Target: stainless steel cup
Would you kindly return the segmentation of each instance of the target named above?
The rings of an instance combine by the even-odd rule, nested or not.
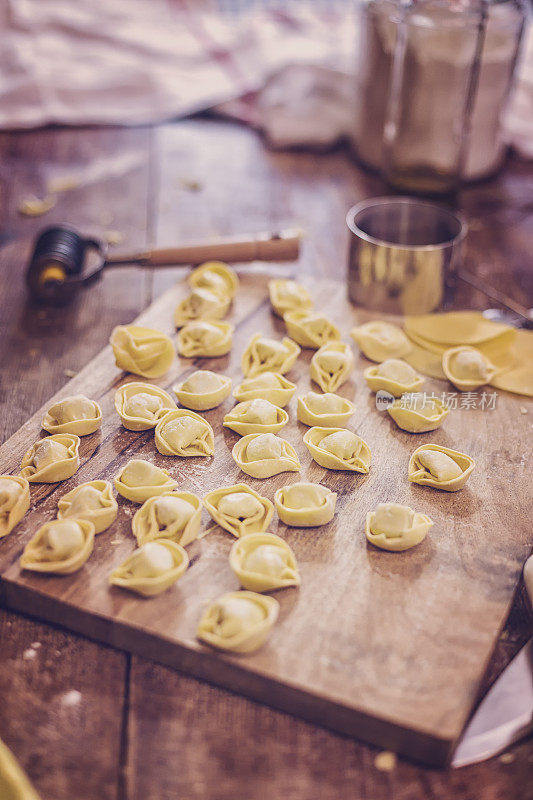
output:
[[[435,204],[407,197],[380,197],[361,202],[349,210],[346,219],[350,234],[348,273],[348,293],[350,301],[356,305],[383,312],[402,314],[428,313],[440,308],[453,287],[455,271],[461,260],[462,245],[467,232],[467,225],[461,216]]]

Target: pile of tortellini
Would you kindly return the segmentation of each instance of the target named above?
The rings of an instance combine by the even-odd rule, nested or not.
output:
[[[133,432],[153,431],[155,449],[163,456],[212,458],[215,451],[214,430],[202,413],[218,407],[232,394],[236,404],[224,415],[222,425],[239,436],[232,448],[232,458],[244,474],[260,480],[285,472],[301,472],[301,463],[295,448],[281,434],[290,421],[286,408],[298,388],[287,376],[304,348],[314,350],[308,370],[312,388],[297,397],[296,418],[307,427],[302,442],[314,461],[323,469],[368,475],[371,465],[371,447],[347,426],[356,410],[353,402],[337,393],[354,373],[354,352],[332,320],[314,310],[312,298],[304,287],[291,279],[269,281],[271,311],[284,320],[287,336],[277,339],[256,332],[241,355],[242,382],[234,389],[231,378],[206,368],[186,371],[170,392],[150,381],[166,374],[177,355],[170,336],[135,324],[115,327],[110,340],[117,366],[137,377],[118,386],[113,403],[123,426]],[[93,550],[95,537],[113,525],[119,509],[114,492],[138,506],[130,525],[138,548],[110,573],[109,583],[147,597],[159,595],[185,574],[190,563],[186,548],[202,535],[202,509],[235,539],[228,563],[243,590],[222,595],[204,611],[196,634],[201,641],[219,649],[239,653],[250,653],[262,644],[278,618],[279,602],[265,593],[300,585],[300,572],[295,554],[283,537],[268,531],[275,511],[284,525],[303,528],[327,525],[335,515],[337,495],[323,484],[300,481],[280,487],[271,500],[243,482],[219,487],[201,496],[181,489],[170,471],[144,459],[132,459],[120,467],[113,480],[92,480],[72,488],[58,501],[57,518],[44,523],[26,546],[19,562],[24,569],[66,575],[83,567]],[[422,346],[441,358],[443,372],[462,391],[493,382],[498,370],[489,357],[499,348],[476,348],[461,330],[468,343],[445,347],[445,325],[432,329],[424,317],[423,338],[413,317],[405,330],[379,319],[356,327],[349,334],[371,364],[363,373],[370,390],[388,397],[387,412],[398,426],[411,434],[436,430],[451,412],[439,399],[423,394],[425,361],[419,357]],[[99,403],[80,395],[65,398],[51,405],[41,425],[49,435],[35,442],[22,459],[20,476],[0,475],[0,537],[8,534],[20,521],[30,506],[29,483],[53,483],[71,478],[79,467],[80,437],[95,433],[103,422]],[[189,294],[174,310],[178,354],[185,358],[213,358],[227,354],[232,348],[233,326],[224,320],[240,284],[235,273],[222,262],[207,262],[189,275]],[[366,515],[365,533],[369,544],[388,551],[403,551],[422,542],[434,522],[426,515],[395,502],[380,504]],[[449,492],[462,489],[475,467],[469,455],[430,442],[415,448],[405,471],[410,482]]]

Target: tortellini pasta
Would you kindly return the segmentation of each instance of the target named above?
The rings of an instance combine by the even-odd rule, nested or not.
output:
[[[220,405],[231,393],[232,382],[230,378],[208,370],[196,370],[185,380],[174,386],[173,390],[182,406],[198,411],[210,410]]]
[[[401,429],[411,433],[419,433],[431,431],[440,427],[451,410],[438,398],[428,396],[424,393],[412,393],[403,395],[388,407],[387,411]]]
[[[287,424],[289,417],[286,411],[267,400],[260,398],[239,403],[224,417],[223,426],[229,428],[242,435],[253,433],[277,433]]]
[[[298,457],[292,446],[285,440],[271,433],[262,433],[258,434],[249,434],[240,439],[233,448],[232,455],[235,461],[242,471],[251,476],[257,478],[264,479],[283,472],[291,471],[299,471],[301,467]]]
[[[116,391],[114,400],[115,408],[121,419],[123,425],[127,430],[140,431],[153,429],[161,418],[169,411],[176,408],[176,404],[170,395],[158,386],[140,382],[131,382],[123,385]]]
[[[365,532],[368,541],[379,548],[391,551],[403,551],[423,542],[433,522],[427,515],[414,512],[410,507],[393,503],[386,503],[377,505],[376,510],[367,514]]]
[[[281,341],[263,336],[261,333],[257,333],[252,338],[242,357],[241,367],[245,377],[252,378],[265,372],[272,372],[283,374],[291,369],[301,351],[299,346],[290,339],[286,337]]]
[[[202,264],[192,271],[188,279],[189,285],[193,287],[207,288],[223,296],[233,298],[237,292],[239,281],[235,271],[223,262],[217,261],[211,261]]]
[[[80,569],[90,556],[94,546],[94,539],[95,531],[93,523],[82,519],[67,519],[49,521],[41,527],[26,546],[20,559],[20,566],[24,569],[38,572],[60,574],[70,574]]]
[[[305,287],[293,280],[278,279],[269,281],[268,286],[270,300],[274,313],[282,318],[288,311],[307,311],[311,310],[313,306],[313,302],[309,293]]]
[[[86,520],[93,523],[96,535],[107,529],[115,521],[118,511],[118,505],[112,491],[112,485],[108,481],[100,480],[95,480],[81,484],[63,496],[58,503],[58,519],[69,519]]]
[[[205,357],[217,357],[225,355],[231,351],[234,326],[227,322],[199,321],[186,324],[178,333],[178,353],[186,358]]]
[[[186,551],[182,546],[171,540],[161,539],[157,541],[149,541],[136,550],[117,568],[112,572],[109,578],[110,584],[126,589],[146,597],[150,597],[158,595],[170,588],[187,570],[189,563],[189,559]]]
[[[357,435],[351,431],[341,428],[311,427],[304,436],[304,442],[315,462],[325,468],[333,470],[345,470],[368,474],[371,461],[371,453],[367,444]]]
[[[21,476],[31,483],[53,483],[65,480],[73,476],[80,465],[79,452],[80,439],[76,434],[53,434],[52,435],[39,440],[26,452],[21,463]]]
[[[229,296],[224,296],[207,288],[193,288],[189,295],[179,303],[174,314],[174,321],[176,328],[180,328],[186,324],[195,320],[205,319],[212,320],[220,319],[225,316],[229,308],[231,300]]]
[[[30,505],[30,493],[28,481],[24,478],[19,476],[5,475],[0,475],[0,538],[9,534],[13,529],[22,519],[28,510]]]
[[[290,526],[301,527],[311,527],[320,526],[328,523],[334,518],[337,495],[326,487],[319,484],[301,482],[279,488],[275,493],[274,502],[278,515],[282,522]]]
[[[231,548],[229,559],[230,566],[243,588],[255,592],[267,592],[283,588],[300,585],[300,577],[296,560],[293,552],[285,540],[273,533],[254,533],[236,541]]]
[[[203,500],[203,504],[215,522],[238,538],[252,534],[264,532],[267,528],[272,518],[274,510],[273,504],[266,498],[261,496],[250,487],[245,484],[238,484],[214,490],[206,495]]]
[[[411,345],[405,333],[395,325],[382,321],[372,321],[352,329],[350,334],[364,355],[372,361],[381,362],[393,358],[401,358],[411,350]]]
[[[140,459],[134,459],[129,461],[116,478],[114,482],[115,488],[123,497],[137,503],[143,503],[151,497],[163,494],[177,488],[177,482],[166,469],[162,469],[147,461]]]
[[[110,343],[114,353],[117,367],[125,371],[147,378],[158,378],[165,374],[169,369],[175,357],[174,345],[169,337],[160,331],[139,326],[115,326],[110,338]]]
[[[233,391],[233,397],[239,401],[245,401],[255,399],[265,399],[282,408],[289,403],[296,390],[296,385],[280,374],[266,371],[253,378],[247,378]]]
[[[287,313],[283,316],[289,337],[302,347],[308,348],[317,349],[326,343],[332,341],[340,340],[341,336],[340,332],[336,326],[323,314],[303,311],[292,311]]]
[[[411,482],[447,491],[457,491],[463,488],[475,466],[474,459],[463,453],[435,444],[426,444],[417,448],[411,456],[408,468],[408,478]]]
[[[397,398],[403,394],[417,392],[423,385],[425,381],[408,363],[400,359],[387,359],[381,363],[368,367],[364,372],[364,377],[369,388],[374,392],[385,391]]]
[[[205,611],[198,625],[197,639],[217,649],[238,653],[249,653],[259,648],[265,641],[277,619],[279,612],[279,603],[274,598],[249,591],[239,591],[225,594],[212,603]]]
[[[155,431],[155,441],[158,451],[164,455],[171,455],[185,457],[202,456],[206,457],[214,455],[214,433],[210,424],[201,416],[193,411],[182,409],[176,409],[165,416],[157,425]]]
[[[310,366],[310,375],[313,381],[317,383],[324,392],[335,392],[348,378],[354,363],[354,358],[351,348],[346,343],[333,341],[326,344],[319,348],[313,356]]]
[[[47,412],[42,422],[42,427],[51,434],[68,433],[82,436],[94,433],[102,424],[102,412],[98,403],[82,395],[77,395],[64,398],[51,406]]]
[[[132,530],[139,546],[154,540],[164,539],[174,541],[184,547],[196,539],[200,530],[201,518],[201,504],[199,498],[190,492],[172,491],[148,499],[135,514],[132,521]]]
[[[297,406],[297,417],[299,421],[309,426],[330,427],[344,427],[355,411],[355,405],[349,400],[329,392],[322,394],[310,391],[304,395],[298,397]]]
[[[488,383],[496,376],[497,370],[487,357],[476,348],[468,346],[447,349],[442,355],[442,368],[449,381],[460,391],[472,391]]]

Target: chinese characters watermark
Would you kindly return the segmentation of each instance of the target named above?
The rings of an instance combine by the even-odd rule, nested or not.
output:
[[[412,410],[425,407],[435,408],[439,404],[450,410],[459,409],[477,409],[489,411],[496,409],[498,392],[489,392],[484,391],[452,392],[443,392],[439,394],[432,392],[404,393],[398,401],[400,407]],[[396,400],[391,393],[381,390],[376,393],[376,406],[379,411],[385,411]]]

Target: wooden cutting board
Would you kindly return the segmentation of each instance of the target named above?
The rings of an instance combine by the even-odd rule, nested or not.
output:
[[[523,564],[532,546],[528,507],[533,405],[521,397],[497,392],[495,408],[481,408],[481,392],[476,407],[454,409],[440,431],[413,436],[398,429],[386,413],[379,412],[361,374],[368,362],[357,355],[353,378],[339,392],[355,400],[357,410],[350,425],[372,448],[372,466],[369,476],[324,470],[311,460],[301,439],[307,428],[296,421],[296,397],[287,409],[292,420],[281,434],[295,446],[302,463],[301,474],[287,473],[262,481],[241,474],[230,455],[238,435],[221,427],[222,418],[232,405],[232,399],[205,415],[216,431],[215,458],[185,459],[164,457],[156,451],[152,432],[136,433],[122,429],[112,401],[117,387],[131,378],[116,368],[108,346],[52,399],[82,392],[101,403],[105,417],[101,431],[81,440],[81,467],[73,478],[58,485],[33,485],[31,510],[12,534],[0,541],[1,601],[7,606],[158,661],[328,727],[436,765],[445,763],[472,707],[483,671],[507,614]],[[96,478],[112,479],[131,457],[145,458],[170,469],[182,488],[202,495],[216,487],[244,481],[272,500],[276,488],[300,480],[320,482],[338,493],[337,515],[329,525],[313,529],[288,528],[275,517],[269,529],[287,538],[301,567],[302,587],[276,593],[281,605],[280,619],[265,647],[247,657],[218,654],[195,641],[196,626],[205,604],[224,592],[239,588],[226,560],[234,538],[218,527],[188,548],[192,566],[169,592],[147,601],[108,585],[108,575],[134,548],[130,519],[138,506],[119,497],[119,515],[111,528],[97,537],[94,553],[81,571],[70,576],[54,577],[21,572],[17,562],[23,547],[40,525],[55,516],[58,498],[78,484]],[[245,274],[230,319],[236,326],[232,354],[218,359],[177,359],[171,371],[157,383],[168,390],[179,378],[200,367],[220,371],[240,382],[240,357],[251,335],[258,331],[282,337],[285,325],[270,313],[265,276]],[[430,515],[436,523],[422,545],[401,554],[383,552],[367,544],[363,531],[366,512],[385,500],[404,503]],[[451,495],[407,482],[408,456],[419,445],[430,441],[462,450],[475,458],[477,466],[465,490]],[[310,287],[317,303],[347,334],[352,325],[369,317],[348,304],[343,283],[319,282]],[[40,423],[48,403],[0,448],[0,472],[16,473],[25,450],[42,434]],[[137,321],[173,334],[172,311],[187,289],[183,283],[168,290]],[[312,352],[304,349],[289,377],[298,382],[298,393],[309,390],[308,366]],[[427,380],[426,391],[451,392],[450,384]],[[204,511],[204,530],[213,523]]]

